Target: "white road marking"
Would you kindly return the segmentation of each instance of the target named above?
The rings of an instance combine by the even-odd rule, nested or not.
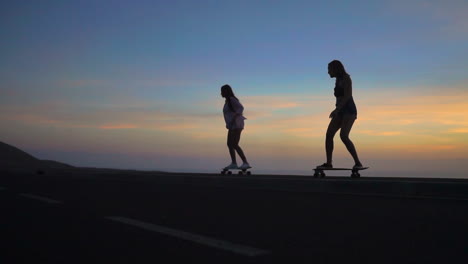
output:
[[[108,216],[107,219],[142,228],[147,230],[164,234],[176,237],[208,246],[217,248],[229,251],[246,256],[252,257],[262,255],[269,254],[270,252],[266,250],[259,249],[247,246],[240,245],[225,241],[211,238],[174,229],[162,226],[144,222],[128,218],[115,216]]]
[[[35,195],[31,194],[24,193],[20,193],[19,195],[24,197],[41,201],[46,202],[52,204],[62,204],[63,202],[52,199],[45,197]]]

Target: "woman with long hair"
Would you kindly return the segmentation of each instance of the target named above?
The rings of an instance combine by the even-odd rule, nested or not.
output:
[[[353,167],[354,169],[363,168],[362,164],[358,157],[357,152],[353,143],[349,138],[349,135],[354,122],[357,118],[357,109],[352,94],[352,82],[350,76],[346,71],[342,63],[338,60],[333,60],[328,65],[328,73],[331,78],[336,78],[334,93],[336,100],[336,108],[331,113],[329,117],[331,118],[326,134],[326,140],[325,145],[327,162],[317,167],[329,168],[333,168],[332,161],[332,157],[334,146],[333,139],[337,131],[341,129],[340,134],[340,138],[353,158],[355,163]]]
[[[235,96],[231,87],[226,84],[221,87],[221,96],[225,99],[225,103],[223,109],[224,118],[228,131],[227,140],[227,144],[229,152],[231,159],[231,164],[225,167],[224,170],[235,169],[239,169],[243,170],[251,167],[248,162],[244,153],[239,144],[241,133],[244,127],[244,120],[246,119],[243,115],[244,108],[237,97]],[[243,163],[239,168],[236,160],[236,151],[241,158]]]

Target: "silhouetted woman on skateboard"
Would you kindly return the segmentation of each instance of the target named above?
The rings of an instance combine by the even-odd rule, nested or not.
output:
[[[228,131],[227,140],[227,144],[229,152],[231,159],[231,164],[225,167],[224,170],[235,169],[239,169],[243,170],[251,167],[247,161],[243,151],[239,145],[241,134],[244,127],[244,120],[246,119],[243,115],[244,108],[240,102],[235,96],[230,86],[226,84],[221,87],[221,96],[225,99],[225,103],[223,109],[224,118]],[[239,167],[237,166],[236,157],[236,150],[244,163]]]
[[[330,116],[331,120],[328,127],[326,135],[326,154],[327,162],[317,167],[329,168],[333,168],[332,161],[332,157],[334,146],[333,139],[337,131],[341,129],[340,134],[341,139],[352,156],[354,160],[355,164],[352,168],[363,168],[362,164],[359,159],[354,145],[349,138],[349,134],[354,123],[357,118],[357,109],[352,94],[352,82],[350,76],[346,71],[342,63],[337,60],[333,60],[328,65],[328,73],[331,78],[336,78],[336,81],[334,90],[334,94],[336,98],[336,108],[331,112]]]

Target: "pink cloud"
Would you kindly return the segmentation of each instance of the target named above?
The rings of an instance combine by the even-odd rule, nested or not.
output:
[[[111,124],[107,125],[103,125],[99,126],[99,129],[111,130],[126,129],[133,129],[137,128],[137,126],[132,124]]]

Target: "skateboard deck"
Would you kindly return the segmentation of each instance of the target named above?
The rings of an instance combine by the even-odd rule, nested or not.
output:
[[[349,170],[352,172],[351,175],[352,178],[359,178],[360,176],[360,175],[359,171],[362,170],[368,169],[370,167],[355,168],[357,169],[351,168],[328,168],[318,167],[314,169],[314,175],[312,175],[316,178],[318,177],[322,178],[326,176],[327,175],[323,172],[329,170]]]
[[[226,174],[231,175],[233,172],[234,171],[238,170],[238,174],[241,175],[251,175],[251,171],[248,170],[252,168],[246,169],[242,169],[236,168],[238,169],[222,169],[221,174]]]

